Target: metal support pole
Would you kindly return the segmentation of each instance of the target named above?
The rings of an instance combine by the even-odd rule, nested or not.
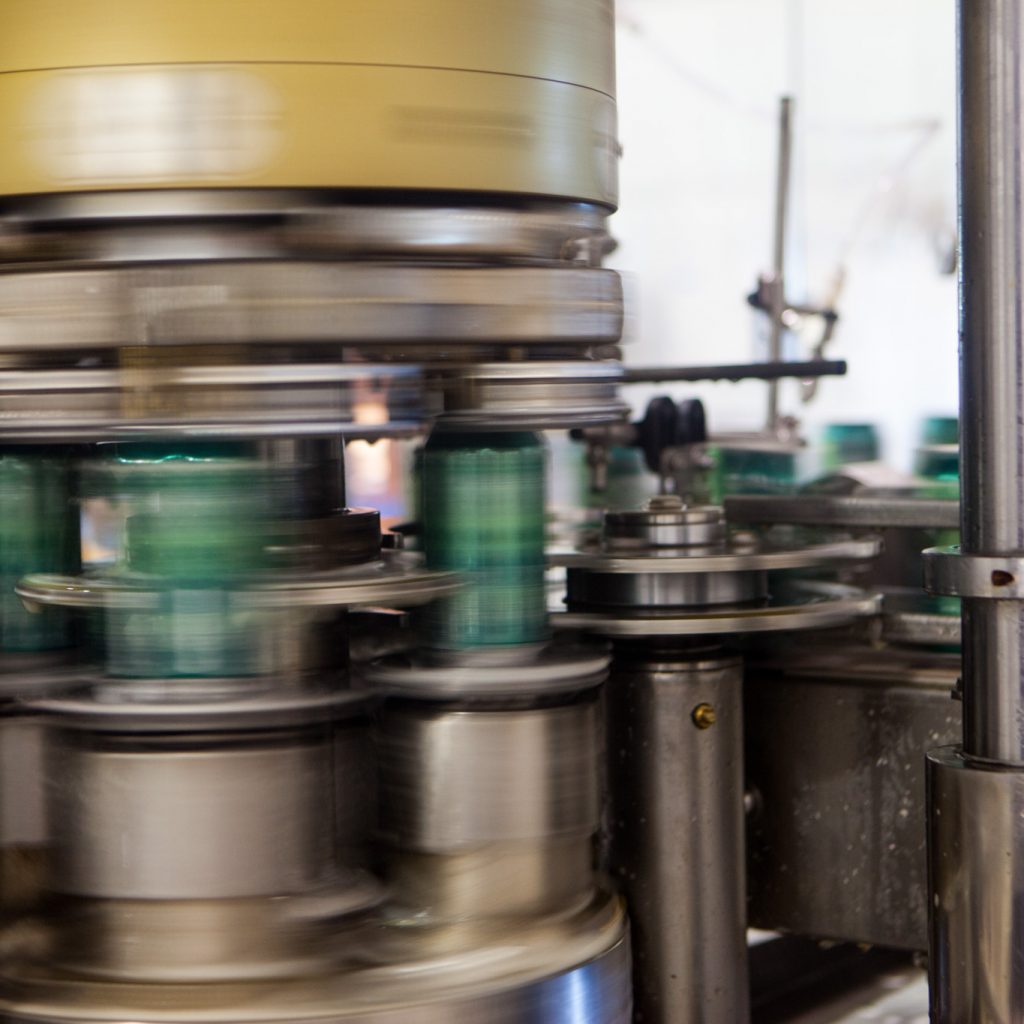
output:
[[[782,345],[783,319],[786,307],[785,290],[785,255],[792,148],[792,116],[793,102],[790,97],[783,97],[780,102],[779,141],[775,204],[772,285],[772,303],[769,348],[769,361],[780,362],[782,355]],[[768,395],[767,430],[774,433],[778,423],[778,406],[779,384],[775,379],[769,384]]]
[[[960,87],[961,406],[962,546],[966,554],[1007,554],[1024,552],[1024,220],[1024,82],[1021,0],[959,0]],[[966,600],[964,604],[964,747],[967,754],[1012,764],[1024,764],[1024,643],[1024,604],[1016,601]]]
[[[1024,138],[1024,0],[959,0],[959,179],[961,262],[961,425],[962,549],[966,566],[977,568],[976,556],[1009,557],[1024,553]],[[1024,720],[1024,601],[975,592],[963,605],[963,673],[964,737],[962,753],[950,749],[931,752],[928,761],[932,1020],[937,1024],[1007,1024],[1024,1020]],[[992,571],[992,585],[1014,581],[1014,575]]]
[[[606,691],[610,798],[608,838],[609,868],[628,899],[634,960],[634,1019],[649,1024],[742,1024],[749,1019],[743,784],[742,667],[740,660],[705,652],[652,648],[648,642],[642,650],[630,645],[617,646]]]

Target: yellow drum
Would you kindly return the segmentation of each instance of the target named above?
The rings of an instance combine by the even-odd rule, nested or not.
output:
[[[538,195],[615,205],[617,192],[612,3],[608,0],[145,0],[5,0],[0,22],[0,194],[167,188],[289,188],[435,190]]]

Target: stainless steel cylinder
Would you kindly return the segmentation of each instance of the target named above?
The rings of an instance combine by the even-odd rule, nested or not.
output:
[[[1019,0],[959,0],[959,191],[961,258],[961,541],[965,556],[1011,556],[1024,549],[1024,298],[1024,162],[1024,4]],[[1024,840],[1024,604],[1020,600],[968,597],[963,602],[963,755],[941,750],[928,758],[929,824],[931,1015],[936,1024],[992,1024],[1024,1019],[1024,875],[1020,863]]]
[[[38,900],[46,879],[48,863],[48,839],[44,806],[43,729],[38,716],[11,714],[8,706],[0,710],[0,913],[24,910]]]
[[[1024,550],[1024,339],[1024,293],[1019,286],[1024,274],[1024,167],[1019,156],[1024,148],[1024,4],[1019,0],[959,0],[959,63],[961,298],[961,418],[962,543],[964,553],[998,555]],[[968,754],[1012,764],[1024,764],[1024,604],[1016,601],[966,599],[963,620],[965,750]]]
[[[395,702],[385,710],[381,724],[382,829],[396,844],[423,852],[456,852],[498,842],[532,841],[595,833],[598,822],[597,722],[595,699],[591,697],[568,705],[525,709],[452,709],[425,704]]]
[[[633,950],[635,1019],[649,1024],[736,1024],[748,1018],[743,787],[742,665],[739,660],[677,651],[643,651],[618,648],[606,688],[609,805],[607,854],[611,871],[628,899]]]
[[[969,763],[955,748],[941,748],[929,754],[927,765],[928,796],[932,812],[929,824],[930,877],[932,893],[930,979],[932,1021],[936,1024],[1006,1024],[1024,1020],[1024,949],[1020,943],[1024,930],[1024,771]]]
[[[598,784],[599,776],[596,700],[593,694],[552,707],[446,706],[396,700],[386,707],[380,727],[381,827],[388,844],[389,878],[399,901],[444,919],[550,913],[585,898],[593,890],[592,841],[599,824]]]
[[[574,609],[596,608],[697,608],[718,605],[748,604],[766,601],[768,595],[767,574],[759,572],[717,572],[676,574],[662,573],[605,573],[588,570],[570,569],[567,573],[567,603]]]
[[[222,899],[299,894],[329,883],[334,875],[333,754],[330,729],[312,735],[290,734],[202,738],[125,738],[65,731],[58,733],[50,761],[47,791],[55,848],[55,885],[64,893],[87,897],[161,900]]]

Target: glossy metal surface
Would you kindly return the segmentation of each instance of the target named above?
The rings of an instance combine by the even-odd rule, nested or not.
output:
[[[524,202],[514,205],[390,205],[345,201],[344,194],[328,191],[219,189],[39,196],[7,204],[0,216],[4,229],[2,251],[7,260],[60,259],[63,265],[182,259],[319,255],[371,258],[402,257],[482,261],[486,263],[560,261],[604,253],[610,243],[606,227],[607,209],[587,204]]]
[[[881,543],[871,537],[797,546],[755,548],[746,545],[731,547],[720,553],[668,554],[662,555],[656,552],[629,554],[616,551],[606,552],[592,545],[571,553],[558,552],[548,557],[550,564],[570,568],[591,569],[608,573],[634,573],[638,572],[681,573],[760,571],[806,568],[828,565],[834,562],[869,560],[881,551]]]
[[[83,1024],[87,1022],[177,1024],[290,1024],[305,1020],[325,1024],[514,1024],[630,1024],[629,951],[621,908],[606,900],[596,908],[539,929],[504,927],[498,932],[477,932],[474,945],[460,957],[440,951],[420,962],[375,964],[360,970],[299,980],[257,979],[244,985],[120,986],[29,969],[17,972],[21,999],[15,1006],[0,1000],[3,1020],[52,1024]],[[462,934],[463,944],[475,936]]]
[[[630,407],[616,395],[623,368],[616,362],[594,360],[575,362],[555,360],[527,362],[455,364],[447,367],[436,365],[427,368],[428,382],[438,400],[431,410],[443,416],[446,429],[479,432],[501,429],[539,430],[590,426],[626,418]]]
[[[598,822],[597,716],[594,697],[562,706],[530,709],[452,710],[421,704],[391,702],[383,710],[380,727],[382,832],[399,847],[426,852],[452,852],[506,842],[523,842],[593,834]]]
[[[429,416],[423,372],[413,367],[312,363],[195,365],[176,352],[172,358],[162,358],[159,350],[149,349],[127,356],[119,369],[5,369],[0,372],[0,397],[4,410],[0,437],[15,440],[64,440],[73,435],[80,441],[164,437],[263,437],[323,435],[368,438],[409,434]],[[359,408],[369,397],[384,410],[375,423],[357,422]]]
[[[928,755],[929,849],[931,900],[931,945],[930,968],[931,1018],[934,1024],[1006,1024],[1024,1018],[1024,877],[1024,774],[1022,770],[968,762],[952,747],[934,750]]]
[[[923,554],[926,590],[934,594],[996,600],[1024,600],[1024,558],[1011,554],[989,556],[963,553],[959,546],[927,549]]]
[[[913,950],[927,949],[927,878],[924,755],[932,747],[958,740],[961,726],[960,704],[951,698],[960,666],[957,655],[871,649],[823,640],[781,647],[771,665],[748,669],[745,685],[747,787],[754,795],[754,808],[748,819],[750,920],[758,927],[826,939],[852,941]]]
[[[961,316],[961,445],[962,543],[965,553],[999,556],[1024,550],[1024,371],[1020,356],[1024,343],[1024,294],[1018,284],[1024,277],[1024,168],[1019,157],[1024,147],[1024,14],[1019,0],[963,0],[959,5]],[[1024,604],[969,600],[964,609],[964,742],[968,754],[1016,764],[1024,761]]]
[[[718,546],[726,542],[726,525],[724,511],[717,506],[686,507],[676,495],[660,495],[648,501],[645,508],[635,510],[605,512],[602,538],[608,549],[692,547]]]
[[[434,854],[403,850],[387,856],[385,871],[389,894],[397,905],[432,921],[460,921],[557,914],[586,900],[593,886],[593,842],[591,834],[538,842],[514,842],[494,843],[456,853]]]
[[[248,742],[220,743],[212,748],[172,739],[160,745],[100,742],[83,734],[58,734],[47,780],[56,856],[54,883],[64,893],[110,899],[216,899],[293,894],[327,884],[333,876],[334,824],[328,809],[332,788],[333,754],[328,729],[319,737],[265,737]]]
[[[608,856],[610,870],[628,898],[634,954],[634,994],[638,1020],[670,1024],[735,1024],[748,1018],[744,844],[742,666],[738,660],[651,653],[645,658],[618,652],[606,690],[608,778],[610,793]],[[711,727],[699,728],[693,712],[704,703],[715,709]]]
[[[456,591],[460,584],[455,573],[426,570],[418,556],[410,552],[386,550],[381,553],[381,559],[367,565],[342,567],[333,571],[263,575],[252,574],[232,592],[232,600],[239,609],[270,609],[378,606],[382,605],[413,606]],[[124,609],[157,608],[162,591],[155,576],[124,572],[118,574],[75,577],[36,574],[24,577],[15,590],[28,604],[43,606],[52,605],[79,608],[111,608]]]
[[[809,582],[790,585],[784,595],[774,596],[769,602],[746,607],[715,607],[703,608],[618,610],[611,612],[574,610],[551,613],[551,623],[555,629],[585,630],[609,637],[674,637],[713,635],[734,635],[823,628],[841,625],[877,614],[881,607],[882,596],[839,584]]]
[[[716,605],[739,605],[751,602],[762,602],[769,596],[766,574],[757,572],[664,574],[660,573],[608,573],[570,569],[567,573],[566,603],[574,610],[589,610],[680,608],[695,609]]]
[[[609,659],[606,649],[599,645],[568,642],[556,642],[534,650],[519,648],[504,648],[487,658],[431,658],[422,654],[392,656],[376,662],[366,672],[367,677],[383,694],[413,697],[424,700],[450,700],[484,698],[531,698],[576,692],[598,686],[606,677]]]
[[[614,271],[568,265],[548,267],[474,267],[273,260],[205,262],[80,271],[45,270],[0,275],[0,349],[10,351],[99,349],[135,345],[191,345],[349,343],[364,346],[387,344],[414,347],[420,361],[428,345],[430,358],[475,343],[589,346],[618,342],[622,326],[622,290]]]

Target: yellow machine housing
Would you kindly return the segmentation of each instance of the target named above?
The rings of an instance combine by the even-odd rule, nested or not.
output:
[[[0,195],[143,188],[380,188],[531,194],[595,202],[614,207],[617,197],[613,14],[607,0],[148,0],[4,0],[0,59]]]

